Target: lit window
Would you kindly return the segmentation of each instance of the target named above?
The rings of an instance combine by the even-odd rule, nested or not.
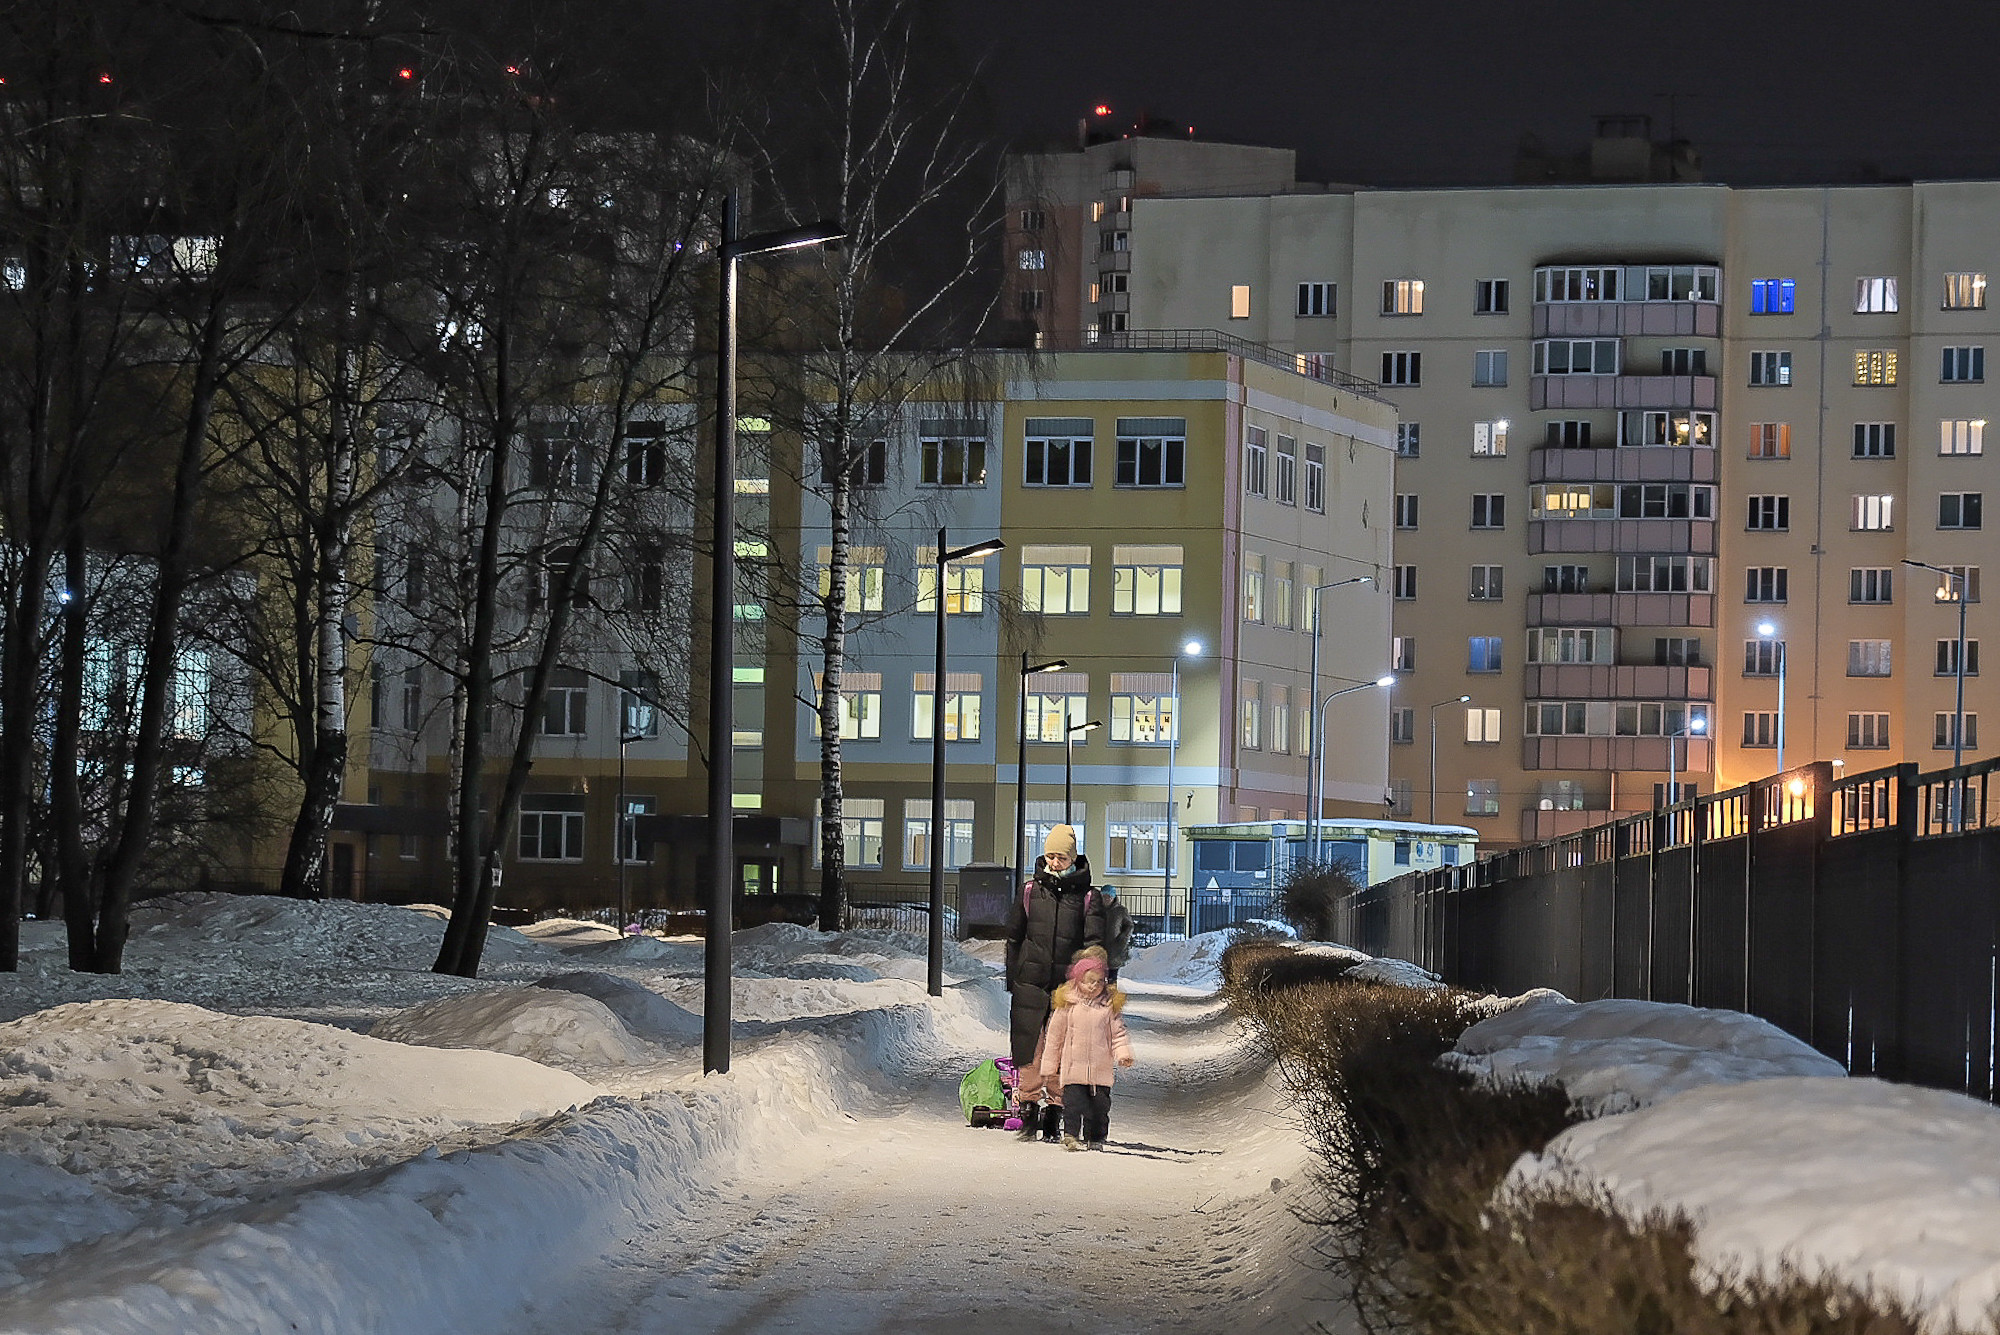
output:
[[[1046,268],[1046,251],[1038,248],[1024,248],[1018,252],[1018,265],[1021,270],[1028,271],[1040,271]]]
[[[947,673],[942,700],[944,741],[951,742],[979,740],[980,731],[982,678],[980,673]],[[913,673],[912,737],[918,740],[932,740],[933,712],[937,705],[933,689],[935,673]]]
[[[1894,386],[1897,382],[1897,352],[1892,349],[1860,349],[1855,352],[1854,367],[1854,384],[1858,386]]]
[[[849,547],[843,573],[844,605],[847,612],[881,612],[884,608],[884,591],[886,575],[886,548]],[[830,598],[833,590],[832,547],[819,547],[817,595],[823,600]]]
[[[1864,277],[1856,279],[1855,313],[1892,313],[1898,310],[1897,280],[1893,277]]]
[[[883,702],[881,673],[848,670],[842,673],[838,710],[840,735],[843,740],[880,740]],[[815,737],[821,734],[819,713],[815,709],[811,731]],[[824,683],[820,674],[815,674],[815,690],[823,699]]]
[[[1748,457],[1752,459],[1783,459],[1791,457],[1791,448],[1789,423],[1778,422],[1774,423],[1751,423],[1750,429],[1751,437]]]
[[[1503,639],[1497,636],[1468,636],[1468,653],[1467,672],[1479,674],[1497,673],[1502,670]]]
[[[1474,744],[1492,744],[1501,742],[1501,710],[1496,707],[1469,707],[1466,711],[1466,742]]]
[[[1024,610],[1045,615],[1080,615],[1088,613],[1091,549],[1087,546],[1030,546],[1022,548],[1022,605]]]
[[[943,865],[949,869],[964,866],[972,861],[974,844],[974,803],[969,799],[946,799],[945,818],[941,829]],[[929,869],[930,863],[932,802],[929,798],[904,800],[904,868],[911,870]]]
[[[1941,303],[1942,309],[1986,309],[1986,274],[1979,272],[1949,272],[1944,275]]]
[[[1386,315],[1419,315],[1423,314],[1424,292],[1423,280],[1386,280],[1382,286],[1382,313]]]
[[[1941,422],[1939,454],[1948,455],[1983,455],[1983,430],[1986,423],[1983,419],[1946,419]]]
[[[1847,675],[1851,677],[1888,677],[1892,675],[1892,642],[1884,639],[1849,640],[1848,651]]]
[[[1750,313],[1754,315],[1783,314],[1793,313],[1795,308],[1796,280],[1789,278],[1752,279]]]
[[[1230,290],[1230,319],[1248,319],[1251,312],[1251,288],[1247,285],[1233,285]]]
[[[1182,548],[1177,545],[1119,545],[1113,547],[1113,614],[1139,616],[1180,616],[1182,596]]]
[[[1473,423],[1472,453],[1473,457],[1504,457],[1507,452],[1508,421],[1504,420],[1477,422]]]
[[[1855,531],[1881,531],[1893,528],[1893,515],[1894,497],[1889,495],[1856,495],[1852,497],[1850,528]]]

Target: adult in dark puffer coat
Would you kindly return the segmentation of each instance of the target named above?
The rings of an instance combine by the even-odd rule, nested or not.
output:
[[[1048,1019],[1054,990],[1063,983],[1076,952],[1088,945],[1103,945],[1104,913],[1101,897],[1092,888],[1089,864],[1077,851],[1075,831],[1065,824],[1051,830],[1031,881],[1012,906],[1006,945],[1006,983],[1012,996],[1010,1034],[1011,1057],[1024,1079],[1022,1094],[1024,1103],[1040,1091],[1039,1072],[1031,1075],[1036,1049]],[[1037,1124],[1029,1119],[1026,1132],[1031,1136]]]

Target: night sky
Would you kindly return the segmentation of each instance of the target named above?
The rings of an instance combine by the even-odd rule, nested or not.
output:
[[[1391,185],[1505,183],[1524,132],[1558,154],[1582,150],[1598,113],[1649,113],[1657,139],[1672,131],[1694,142],[1709,180],[1746,184],[2000,176],[2000,4],[1990,0],[1929,0],[1872,6],[1724,0],[1608,4],[1443,0],[1363,5],[1343,0],[1096,0],[951,0],[961,16],[963,42],[975,53],[991,41],[986,85],[1003,135],[1074,137],[1075,120],[1096,101],[1108,102],[1127,123],[1140,113],[1195,126],[1199,138],[1296,148],[1304,178]]]

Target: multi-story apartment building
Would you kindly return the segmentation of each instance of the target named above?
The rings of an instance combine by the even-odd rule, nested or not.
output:
[[[841,709],[845,862],[857,897],[920,898],[929,876],[933,730],[945,740],[944,865],[1015,862],[1018,819],[1037,848],[1048,827],[1069,820],[1102,877],[1129,887],[1190,883],[1190,825],[1304,817],[1309,781],[1323,777],[1329,813],[1381,816],[1388,782],[1388,693],[1369,685],[1388,668],[1394,410],[1367,385],[1300,368],[1292,357],[1211,333],[1120,350],[992,354],[983,388],[950,399],[902,405],[854,474]],[[688,558],[692,513],[669,505],[655,516],[665,557],[651,578],[623,548],[609,554],[601,599],[658,624],[654,659],[592,609],[539,718],[533,773],[507,846],[502,902],[523,906],[608,904],[621,877],[635,906],[693,906],[704,879],[706,769],[690,739],[706,736],[709,684],[656,665],[656,659],[702,661],[707,562]],[[735,620],[734,769],[739,881],[747,890],[815,890],[820,766],[817,597],[830,582],[830,521],[809,445],[747,418],[739,427],[740,557],[776,571],[780,587],[745,582]],[[450,759],[436,682],[417,662],[383,658],[361,772],[371,801],[342,808],[342,866],[371,893],[399,893],[436,880],[444,853],[438,792]],[[1000,553],[950,565],[940,590],[935,564],[941,535],[948,549],[1000,537]],[[940,595],[949,651],[944,683],[933,680]],[[659,424],[665,438],[691,439],[694,421],[680,408]]]
[[[975,418],[937,404],[912,410],[885,440],[847,588],[863,623],[849,639],[843,709],[847,862],[867,885],[917,887],[928,872],[935,559],[940,527],[953,547],[998,535],[1005,551],[952,569],[944,589],[949,655],[944,695],[948,788],[947,865],[1015,862],[1017,765],[1026,755],[1025,822],[1032,852],[1050,825],[1075,823],[1092,864],[1118,882],[1166,877],[1170,780],[1179,807],[1172,833],[1215,820],[1303,817],[1313,723],[1311,671],[1318,642],[1319,695],[1376,678],[1387,668],[1388,602],[1376,590],[1387,577],[1394,416],[1387,404],[1272,355],[1212,338],[1206,347],[1170,346],[1009,358],[991,405]],[[1325,706],[1326,790],[1333,811],[1381,814],[1387,776],[1386,693],[1374,690]],[[766,795],[786,809],[809,811],[819,783],[815,714],[797,705],[790,781]],[[801,559],[808,571],[826,561],[824,503],[808,495]],[[817,699],[815,664],[798,662],[797,699]],[[1338,634],[1313,634],[1315,602]],[[1024,676],[1023,669],[1058,660],[1062,669]],[[1184,841],[1173,864],[1189,869]]]
[[[1096,307],[1046,338],[1166,329],[1213,328],[1376,379],[1398,409],[1393,592],[1396,670],[1405,677],[1391,721],[1393,777],[1416,816],[1470,820],[1489,843],[1540,838],[1655,804],[1670,782],[1709,790],[1820,757],[1860,770],[1911,759],[1929,769],[1953,763],[1964,681],[1963,752],[1978,756],[1977,715],[1993,694],[1978,674],[1986,418],[1984,347],[2000,332],[1985,299],[2000,247],[1985,220],[2000,201],[2000,182],[1949,182],[1864,187],[1743,189],[1699,184],[1361,191],[1293,187],[1223,193],[1198,186],[1132,198],[1116,243],[1051,245],[1050,254],[1117,255],[1121,308]],[[1120,198],[1138,145],[1114,141],[1022,163],[1012,211],[1070,218]],[[1089,260],[1048,283],[1089,296]],[[1216,145],[1218,172],[1232,171],[1237,149]]]

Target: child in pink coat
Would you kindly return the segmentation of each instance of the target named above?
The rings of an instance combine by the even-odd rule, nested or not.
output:
[[[1068,968],[1068,982],[1056,990],[1040,1063],[1045,1079],[1052,1074],[1062,1092],[1063,1144],[1066,1150],[1103,1150],[1108,1133],[1110,1100],[1115,1068],[1133,1066],[1134,1059],[1127,1029],[1121,1015],[1126,995],[1109,982],[1107,964],[1101,951],[1087,951]]]

